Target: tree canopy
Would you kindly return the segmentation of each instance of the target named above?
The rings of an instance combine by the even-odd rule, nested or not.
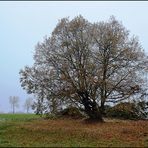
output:
[[[104,106],[106,102],[116,102],[132,98],[135,96],[142,97],[145,93],[146,90],[145,85],[144,75],[147,69],[148,63],[147,57],[142,47],[139,42],[137,37],[131,36],[128,30],[118,21],[112,16],[107,22],[103,21],[95,23],[91,23],[80,15],[71,20],[68,18],[61,19],[53,31],[50,37],[46,37],[43,42],[36,45],[34,57],[34,65],[31,67],[26,67],[20,71],[20,79],[22,87],[27,90],[28,93],[35,93],[42,99],[48,100],[48,102],[55,102],[57,105],[59,101],[64,102],[70,101],[79,106],[83,107],[85,112],[89,117],[91,119],[102,121],[102,117],[104,110]]]

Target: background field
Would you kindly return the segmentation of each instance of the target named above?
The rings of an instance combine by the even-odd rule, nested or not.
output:
[[[148,121],[132,121],[116,120],[112,120],[106,119],[104,123],[88,123],[83,120],[66,119],[50,119],[46,120],[40,117],[33,114],[18,114],[14,115],[10,114],[0,114],[0,146],[3,147],[13,146],[18,147],[38,147],[36,146],[45,147],[67,147],[65,146],[72,147],[78,147],[82,146],[84,147],[97,146],[121,147],[148,147]]]
[[[40,118],[40,116],[39,115],[31,114],[0,114],[0,122],[2,119],[2,121],[6,120],[4,121],[9,121],[7,120],[12,121],[12,120],[16,121],[21,120],[19,121],[25,120],[23,121],[34,119]]]

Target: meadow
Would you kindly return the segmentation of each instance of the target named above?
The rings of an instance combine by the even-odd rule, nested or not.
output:
[[[148,147],[148,121],[144,120],[135,121],[125,120],[109,119],[105,119],[105,123],[88,123],[81,119],[59,118],[61,119],[45,119],[33,114],[0,114],[0,147]]]

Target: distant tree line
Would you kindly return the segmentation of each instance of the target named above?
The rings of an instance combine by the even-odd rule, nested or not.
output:
[[[19,106],[19,97],[17,96],[10,96],[9,98],[9,102],[11,106],[12,112],[13,114],[16,113],[16,108],[20,107]],[[29,113],[29,110],[32,109],[33,101],[33,99],[31,98],[27,98],[25,101],[24,105],[23,106],[26,110],[27,113]]]

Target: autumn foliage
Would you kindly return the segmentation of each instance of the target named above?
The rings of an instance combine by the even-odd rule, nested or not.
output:
[[[54,113],[58,107],[66,106],[73,103],[76,106],[85,110],[85,112],[91,120],[103,121],[103,115],[105,111],[105,104],[109,102],[116,103],[125,100],[135,98],[135,97],[140,98],[146,95],[145,79],[144,75],[146,72],[148,65],[148,58],[139,42],[137,37],[131,35],[128,30],[124,27],[122,23],[117,20],[113,16],[107,21],[92,23],[80,16],[78,16],[71,20],[68,18],[61,19],[53,31],[50,37],[46,37],[43,42],[41,42],[36,45],[34,57],[34,64],[31,68],[27,66],[20,71],[20,76],[21,86],[29,93],[36,94],[37,99],[42,107],[44,103],[46,109]]]

